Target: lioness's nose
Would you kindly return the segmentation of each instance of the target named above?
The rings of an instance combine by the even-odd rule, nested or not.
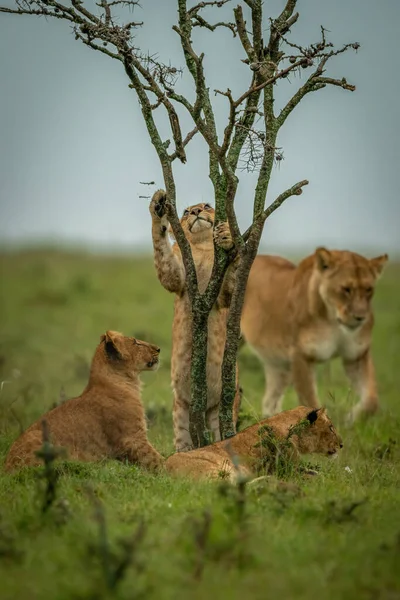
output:
[[[196,215],[196,216],[201,212],[201,208],[200,207],[196,207],[192,209],[191,210],[191,214]]]
[[[364,318],[366,317],[358,315],[354,315],[355,320],[361,323],[362,322],[366,319]]]

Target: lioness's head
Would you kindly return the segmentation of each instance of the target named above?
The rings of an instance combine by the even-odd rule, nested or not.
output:
[[[335,456],[339,449],[343,447],[342,440],[329,417],[327,416],[325,408],[320,408],[307,411],[306,418],[309,422],[309,426],[302,430],[297,439],[296,445],[301,453],[318,453],[330,456]]]
[[[335,319],[342,325],[349,329],[355,329],[361,326],[371,314],[371,300],[373,296],[375,284],[381,273],[388,258],[387,253],[372,259],[368,259],[358,254],[348,251],[330,251],[324,248],[318,248],[315,252],[315,268],[319,274],[319,293],[325,304],[330,318]]]
[[[103,355],[107,363],[115,370],[128,376],[148,370],[157,370],[159,363],[159,358],[160,348],[156,346],[132,337],[128,337],[114,331],[108,331],[100,337],[100,347],[103,351]]]
[[[181,219],[181,225],[184,230],[186,235],[190,241],[197,243],[213,239],[213,228],[215,212],[213,208],[208,203],[200,203],[186,208]]]

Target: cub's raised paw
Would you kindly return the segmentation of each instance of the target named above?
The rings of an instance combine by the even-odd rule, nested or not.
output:
[[[214,229],[214,234],[213,232],[215,244],[219,247],[223,248],[224,250],[228,250],[232,249],[234,245],[233,242],[229,226],[227,222],[220,222]]]
[[[150,203],[149,209],[151,214],[156,217],[161,218],[166,215],[166,192],[163,190],[157,190],[154,194]]]

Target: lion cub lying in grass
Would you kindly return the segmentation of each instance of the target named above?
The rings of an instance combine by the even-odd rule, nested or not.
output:
[[[160,348],[142,341],[108,330],[101,338],[93,357],[88,384],[81,396],[69,400],[47,413],[27,429],[13,444],[6,459],[5,469],[9,471],[28,465],[36,465],[41,463],[35,453],[42,445],[42,420],[46,419],[50,432],[51,443],[59,447],[65,447],[70,459],[89,461],[94,461],[106,458],[114,458],[136,463],[148,469],[155,470],[163,465],[164,459],[149,442],[147,437],[145,417],[140,395],[140,372],[158,369]]]
[[[300,454],[318,453],[330,456],[334,456],[343,445],[341,439],[323,408],[310,410],[309,407],[300,406],[294,409],[285,411],[247,428],[228,440],[215,443],[207,447],[183,453],[177,453],[170,456],[165,463],[166,468],[169,473],[197,478],[226,478],[234,479],[237,472],[234,461],[236,456],[239,461],[238,471],[245,476],[252,476],[269,458],[273,458],[273,451],[268,444],[272,440],[286,442],[289,449],[288,458],[295,461],[299,459]],[[269,439],[264,436],[269,431]]]

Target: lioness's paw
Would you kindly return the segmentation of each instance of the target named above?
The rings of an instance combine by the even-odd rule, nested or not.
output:
[[[234,246],[229,226],[227,222],[220,222],[214,229],[214,238],[215,244],[219,247],[223,248],[225,250],[230,250]]]
[[[157,190],[153,196],[149,206],[150,212],[152,216],[157,218],[161,218],[166,215],[166,192],[163,190]]]

